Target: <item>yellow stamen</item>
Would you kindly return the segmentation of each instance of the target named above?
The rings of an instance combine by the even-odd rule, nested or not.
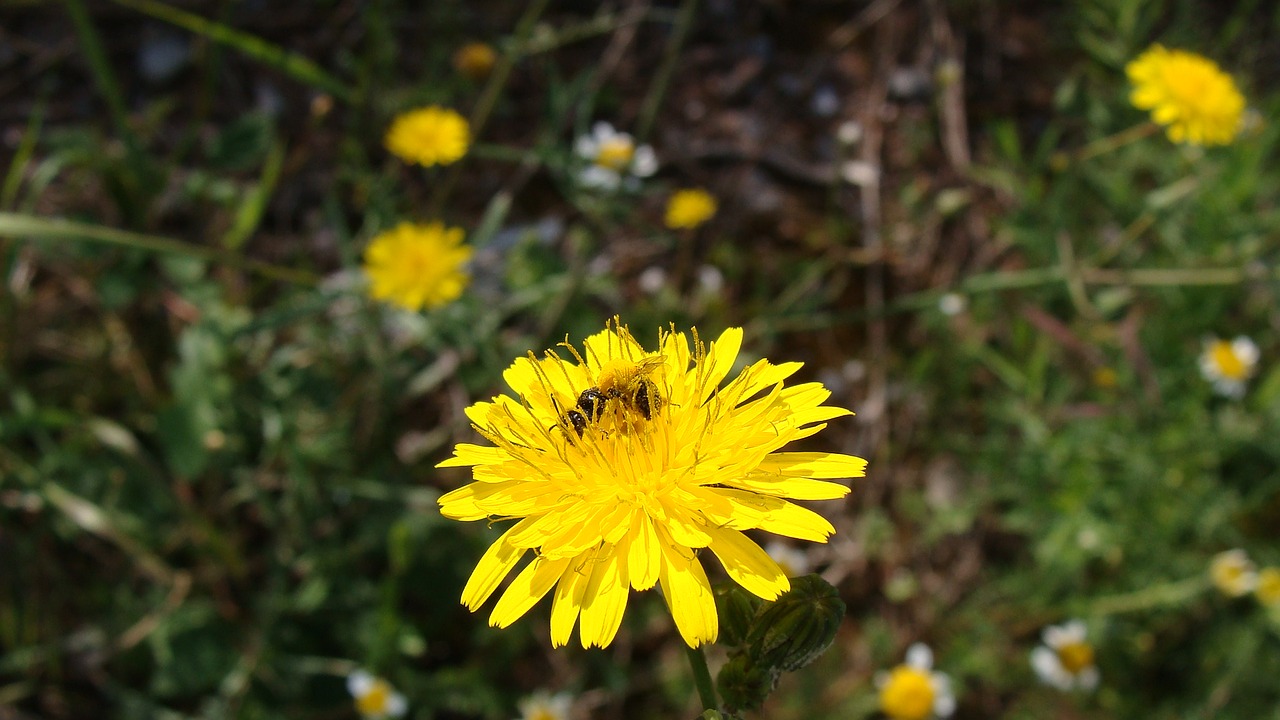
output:
[[[1094,651],[1091,645],[1085,642],[1070,642],[1056,648],[1056,652],[1063,667],[1071,674],[1075,675],[1094,664]]]
[[[884,713],[894,720],[922,720],[932,713],[935,700],[935,693],[932,680],[927,673],[909,666],[904,665],[895,667],[880,693],[880,706]]]
[[[596,164],[619,172],[624,170],[630,166],[635,152],[635,145],[629,139],[615,138],[603,142],[600,146],[595,159]]]

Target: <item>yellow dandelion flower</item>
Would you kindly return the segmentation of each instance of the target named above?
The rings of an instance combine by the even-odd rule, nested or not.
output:
[[[453,56],[452,61],[455,68],[463,75],[477,81],[484,80],[489,75],[496,63],[497,55],[493,47],[486,43],[480,42],[470,42],[459,48]]]
[[[471,279],[464,269],[474,250],[462,243],[463,231],[458,228],[448,228],[440,223],[424,224],[402,223],[394,228],[375,236],[364,252],[364,271],[370,281],[369,294],[374,299],[391,303],[412,311],[441,306],[459,297]]]
[[[667,204],[665,214],[665,223],[668,228],[675,229],[685,228],[692,229],[701,225],[713,217],[718,208],[715,198],[701,188],[679,190],[672,195]]]
[[[467,120],[453,109],[430,106],[409,111],[397,116],[393,121],[384,139],[384,144],[388,151],[408,163],[415,163],[426,167],[452,164],[466,154],[470,141],[470,132]]]
[[[1228,145],[1242,129],[1245,100],[1230,76],[1220,70],[1214,62],[1197,54],[1179,50],[1168,50],[1157,43],[1126,66],[1126,72],[1134,87],[1130,99],[1135,107],[1150,111],[1155,122],[1166,127],[1167,137],[1174,143],[1196,145]]]
[[[1268,567],[1263,569],[1258,573],[1256,586],[1254,592],[1258,601],[1266,607],[1280,608],[1280,568],[1274,567]]]
[[[718,621],[711,587],[698,556],[704,547],[716,556],[734,582],[770,601],[790,588],[786,574],[744,531],[755,529],[820,543],[835,531],[826,519],[789,501],[842,498],[849,488],[826,480],[863,476],[866,460],[837,453],[779,451],[784,445],[819,432],[830,419],[850,414],[846,409],[823,405],[831,393],[818,383],[783,384],[802,364],[758,361],[724,384],[741,347],[742,329],[732,327],[708,346],[673,329],[659,332],[656,351],[645,350],[616,316],[603,331],[586,339],[581,351],[566,342],[560,345],[570,360],[553,351],[516,360],[503,375],[514,393],[475,403],[466,411],[476,430],[494,446],[460,444],[441,467],[472,466],[474,482],[439,498],[443,516],[464,521],[518,519],[484,554],[463,591],[462,603],[473,611],[485,602],[530,550],[534,556],[502,593],[489,619],[490,626],[508,627],[548,593],[553,593],[550,627],[553,646],[566,645],[577,623],[582,646],[608,646],[619,628],[631,589],[643,591],[659,586],[681,636],[691,648],[717,639]]]

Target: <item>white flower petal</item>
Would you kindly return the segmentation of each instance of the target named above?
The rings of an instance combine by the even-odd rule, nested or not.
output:
[[[605,121],[597,121],[593,126],[592,131],[592,135],[595,141],[599,144],[603,144],[615,138],[618,134],[612,125]]]
[[[362,669],[357,669],[350,673],[347,679],[347,687],[351,695],[358,698],[367,694],[372,687],[374,680],[373,675]]]
[[[614,190],[620,186],[621,178],[618,173],[608,168],[593,164],[583,169],[579,176],[579,181],[584,187],[597,189]]]
[[[1087,628],[1084,622],[1078,619],[1073,619],[1060,626],[1062,631],[1062,637],[1066,639],[1068,643],[1081,643],[1085,642],[1087,634]]]
[[[598,143],[590,136],[585,135],[577,138],[575,145],[575,150],[576,154],[585,159],[592,160],[598,155],[599,149]]]
[[[658,168],[658,163],[655,152],[651,146],[646,144],[638,147],[634,153],[631,165],[631,172],[638,177],[648,177],[654,174]]]
[[[906,655],[906,663],[907,665],[920,670],[931,670],[933,663],[933,654],[929,647],[921,643],[914,643],[908,649]]]
[[[1030,661],[1033,669],[1042,682],[1052,685],[1057,686],[1066,674],[1056,651],[1044,646],[1038,646],[1031,652]]]
[[[956,708],[956,699],[951,689],[949,677],[942,673],[932,673],[931,678],[935,695],[933,710],[934,714],[942,718],[948,717],[954,713]]]
[[[394,692],[388,697],[386,714],[391,717],[402,717],[407,711],[407,699],[402,695]]]
[[[1080,688],[1087,691],[1093,691],[1098,686],[1100,679],[1100,674],[1098,668],[1091,666],[1082,670],[1077,678],[1077,682]]]
[[[1259,355],[1259,350],[1256,344],[1249,338],[1245,336],[1238,336],[1232,343],[1232,349],[1235,354],[1245,365],[1250,366],[1254,365],[1258,361]]]

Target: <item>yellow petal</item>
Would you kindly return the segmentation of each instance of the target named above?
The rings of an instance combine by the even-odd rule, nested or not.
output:
[[[665,599],[677,628],[688,646],[697,647],[706,642],[714,642],[718,635],[718,617],[710,584],[701,565],[690,550],[676,546],[670,542],[670,538],[663,538],[662,545],[664,561],[660,581]]]
[[[536,517],[530,517],[531,522],[519,533],[512,535],[510,541],[513,545],[530,548],[543,546],[552,537],[560,538],[578,533],[584,526],[584,522],[593,509],[583,503],[569,503],[550,508],[548,512]]]
[[[795,477],[814,478],[843,478],[864,477],[867,464],[865,459],[845,454],[817,452],[780,452],[768,455],[758,466],[759,470]]]
[[[697,399],[699,403],[704,403],[732,368],[741,347],[743,332],[741,328],[727,328],[717,340],[711,343],[706,356],[699,370],[701,387],[701,394]]]
[[[791,362],[774,365],[767,360],[762,359],[745,369],[731,382],[726,387],[724,391],[727,396],[744,399],[749,399],[764,388],[774,386],[789,377],[802,367],[804,363],[796,362]]]
[[[594,550],[571,559],[564,571],[554,593],[550,627],[553,648],[567,645],[580,612],[584,596],[595,560],[596,554]]]
[[[510,456],[500,448],[461,443],[455,447],[454,456],[438,464],[436,468],[479,465],[500,464],[510,460]]]
[[[627,549],[628,567],[631,586],[637,590],[647,590],[657,582],[660,574],[662,554],[657,535],[652,522],[646,513],[638,509],[630,525],[630,529],[624,544]]]
[[[823,543],[835,532],[834,527],[825,518],[803,507],[782,500],[782,507],[769,511],[758,528],[777,534],[800,539]]]
[[[754,474],[731,483],[732,487],[782,498],[807,501],[839,499],[848,494],[850,489],[844,485],[818,480],[794,478],[778,475],[768,476]]]
[[[709,547],[721,562],[730,577],[748,591],[771,602],[791,587],[786,574],[766,552],[739,531],[716,528],[711,528],[712,541]]]
[[[517,523],[490,546],[478,562],[463,590],[461,601],[469,610],[474,611],[488,599],[501,582],[510,572],[525,553],[525,549],[512,546],[507,541],[508,537],[519,528],[522,523]]]
[[[626,562],[615,549],[609,548],[601,551],[583,597],[579,629],[581,643],[584,648],[609,646],[621,623],[629,593]]]
[[[537,558],[527,566],[523,570],[506,589],[495,606],[488,623],[494,627],[505,628],[521,617],[541,599],[559,580],[570,561],[566,559],[549,560],[544,558]]]

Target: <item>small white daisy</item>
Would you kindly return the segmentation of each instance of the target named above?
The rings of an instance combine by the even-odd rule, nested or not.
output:
[[[956,701],[951,689],[949,677],[944,673],[932,671],[933,657],[931,650],[922,643],[916,643],[908,647],[905,664],[897,666],[887,673],[878,673],[875,679],[879,692],[879,703],[881,711],[892,720],[924,720],[931,717],[946,718],[955,713]]]
[[[798,577],[809,573],[812,564],[806,552],[789,544],[774,540],[768,543],[765,547],[766,552],[781,568],[788,577]]]
[[[576,154],[588,163],[579,173],[579,180],[584,187],[603,190],[616,190],[625,183],[629,188],[638,185],[638,179],[653,175],[659,166],[652,146],[638,145],[630,134],[618,132],[608,122],[596,122],[591,133],[578,138],[575,145]]]
[[[1256,345],[1249,337],[1239,336],[1233,340],[1229,341],[1212,338],[1205,340],[1203,350],[1199,358],[1199,364],[1202,376],[1212,384],[1218,393],[1227,397],[1238,398],[1244,395],[1246,384],[1255,371],[1260,354]]]
[[[1258,577],[1255,566],[1243,549],[1238,548],[1218,553],[1211,561],[1209,571],[1212,584],[1225,595],[1232,597],[1240,597],[1253,591],[1257,585]]]
[[[1032,650],[1030,659],[1032,667],[1042,682],[1064,691],[1079,689],[1091,691],[1097,687],[1100,676],[1094,660],[1094,648],[1086,639],[1086,626],[1081,620],[1072,620],[1064,624],[1045,628],[1042,635],[1044,644]]]
[[[362,717],[371,720],[403,716],[407,710],[407,702],[404,696],[396,692],[386,680],[374,676],[362,669],[357,669],[347,677],[347,688],[355,700],[356,708]]]
[[[516,720],[569,720],[572,704],[572,696],[566,693],[551,694],[545,691],[539,691],[521,700],[517,705],[522,715]]]

